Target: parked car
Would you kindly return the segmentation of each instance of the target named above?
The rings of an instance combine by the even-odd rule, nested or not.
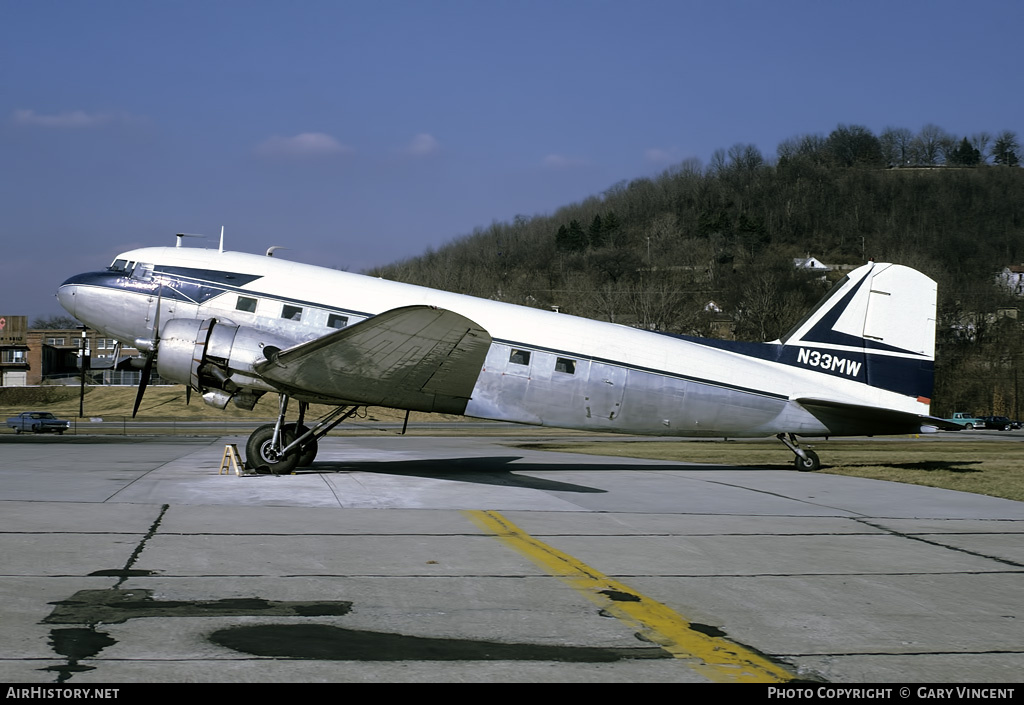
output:
[[[1012,427],[1012,422],[1007,416],[987,416],[980,419],[983,424],[981,427],[987,429],[993,429],[1005,431],[1010,431]]]
[[[59,435],[69,428],[70,421],[59,419],[49,412],[32,411],[23,413],[7,419],[7,426],[13,429],[18,433],[29,431],[36,433],[54,432]]]

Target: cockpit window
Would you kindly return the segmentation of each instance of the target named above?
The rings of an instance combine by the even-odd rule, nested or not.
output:
[[[128,262],[126,259],[115,259],[114,261],[108,268],[109,271],[122,272],[126,271],[127,266]]]
[[[134,270],[131,276],[136,279],[144,281],[148,281],[152,280],[154,267],[152,264],[138,263],[134,268]]]

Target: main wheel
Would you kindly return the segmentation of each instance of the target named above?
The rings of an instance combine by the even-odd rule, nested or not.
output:
[[[318,452],[318,442],[314,440],[303,445],[300,450],[297,465],[299,467],[308,467],[313,463]],[[309,430],[306,426],[299,426],[295,423],[285,424],[286,431],[292,434],[292,438],[298,438]]]
[[[246,464],[259,472],[268,472],[279,475],[290,474],[298,463],[300,454],[293,452],[282,458],[278,454],[272,447],[275,425],[268,424],[259,427],[251,434],[246,444]],[[294,435],[286,426],[282,431],[281,443],[285,447],[294,440]]]
[[[802,472],[810,472],[820,469],[820,461],[816,453],[810,450],[805,450],[806,458],[796,457],[795,462],[796,469]]]

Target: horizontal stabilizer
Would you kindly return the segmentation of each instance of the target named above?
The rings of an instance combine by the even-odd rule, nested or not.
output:
[[[794,400],[827,427],[833,435],[891,435],[929,433],[941,430],[961,430],[964,426],[935,417],[890,409],[811,398],[802,398]]]

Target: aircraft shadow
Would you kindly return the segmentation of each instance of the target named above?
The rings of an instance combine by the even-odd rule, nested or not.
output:
[[[488,457],[428,459],[395,461],[346,461],[336,462],[326,461],[316,462],[310,467],[297,469],[295,474],[361,472],[450,480],[471,483],[541,490],[583,493],[605,493],[606,490],[531,476],[530,472],[597,472],[605,470],[653,471],[678,469],[677,465],[631,464],[627,466],[582,463],[576,464],[518,463],[520,456],[493,456]]]

